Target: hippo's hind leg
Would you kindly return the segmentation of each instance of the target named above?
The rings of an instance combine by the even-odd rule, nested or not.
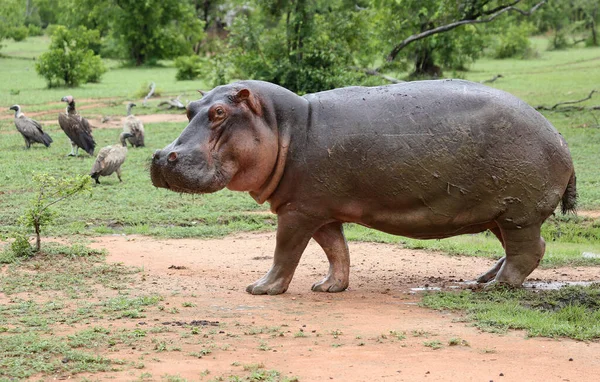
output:
[[[342,223],[338,222],[332,222],[321,227],[313,236],[315,240],[323,249],[329,261],[329,270],[326,277],[312,286],[312,291],[327,292],[340,292],[345,290],[349,284],[349,271],[350,263],[349,252],[346,240],[343,233]]]
[[[526,277],[538,266],[545,252],[545,243],[540,235],[541,223],[537,223],[526,227],[517,228],[513,227],[509,229],[501,228],[506,254],[505,261],[501,266],[493,282],[515,286],[521,286]]]
[[[295,211],[289,211],[278,214],[278,223],[276,241],[276,246],[273,263],[267,274],[246,288],[246,292],[256,295],[265,294],[274,295],[283,293],[287,290],[302,254],[315,231],[324,223],[316,220]]]
[[[494,279],[504,263],[506,257],[503,257],[497,261],[492,268],[488,270],[488,271],[477,278],[477,283],[486,283]],[[503,247],[505,247],[504,242],[501,231],[499,227],[496,227],[489,230],[498,238],[501,243]]]

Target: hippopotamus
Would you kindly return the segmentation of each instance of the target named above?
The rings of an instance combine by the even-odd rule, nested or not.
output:
[[[343,223],[355,223],[391,234],[420,239],[437,239],[489,230],[500,240],[506,255],[478,279],[479,283],[519,286],[538,265],[544,254],[546,244],[540,235],[540,227],[561,202],[563,213],[574,209],[576,201],[576,177],[567,143],[549,121],[523,101],[506,92],[464,80],[436,80],[411,82],[377,87],[348,87],[300,96],[275,84],[259,81],[241,81],[215,88],[187,106],[188,125],[172,143],[153,154],[150,172],[153,185],[182,193],[211,193],[225,188],[247,192],[259,203],[269,202],[271,211],[277,215],[277,230],[273,263],[267,274],[246,288],[250,294],[280,294],[287,290],[302,254],[312,237],[322,248],[329,261],[329,270],[324,278],[312,286],[312,291],[339,292],[348,288],[350,259],[348,246],[343,231]]]

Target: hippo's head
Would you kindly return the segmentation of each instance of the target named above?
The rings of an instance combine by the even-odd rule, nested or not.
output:
[[[278,151],[278,134],[275,126],[269,126],[264,115],[265,111],[258,94],[242,84],[234,84],[215,88],[198,101],[192,102],[187,106],[188,125],[177,139],[163,149],[155,151],[151,166],[151,178],[154,185],[178,192],[191,193],[208,193],[217,191],[226,187],[232,190],[258,193],[264,185],[268,181],[277,161]]]

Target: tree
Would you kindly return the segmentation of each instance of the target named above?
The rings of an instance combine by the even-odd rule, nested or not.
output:
[[[137,0],[104,0],[112,10],[109,21],[113,37],[124,47],[129,57],[137,66],[157,60],[191,54],[194,44],[201,40],[204,35],[203,30],[203,23],[197,18],[190,2],[175,0],[147,0],[142,2]]]
[[[100,38],[97,31],[93,30],[88,30],[84,27],[79,27],[75,29],[68,29],[62,26],[58,26],[52,36],[52,40],[48,51],[42,54],[36,64],[36,70],[41,76],[45,78],[49,87],[63,86],[74,87],[82,83],[93,82],[98,82],[101,76],[106,70],[101,60],[100,56],[94,54],[94,52],[88,47]]]
[[[13,29],[18,27],[24,25],[25,20],[25,16],[24,12],[21,12],[21,5],[19,0],[2,0],[2,4],[0,7],[0,43],[7,38],[12,37]],[[1,43],[0,46],[1,49]]]
[[[260,79],[276,83],[300,93],[319,91],[365,81],[365,75],[348,69],[362,59],[368,50],[370,33],[368,12],[355,7],[355,3],[342,0],[327,1],[321,0],[257,0],[249,5],[255,11],[237,17],[230,29],[227,60],[233,67],[233,77]]]
[[[380,39],[384,41],[395,41],[386,59],[389,64],[399,57],[413,61],[413,75],[439,75],[441,69],[438,65],[460,68],[470,61],[477,59],[483,50],[486,41],[484,28],[477,28],[478,24],[488,23],[509,12],[517,12],[527,16],[544,4],[544,0],[537,3],[526,1],[525,5],[532,5],[528,12],[515,7],[521,0],[415,0],[398,1],[392,0],[376,0],[374,3],[379,20],[378,27]],[[398,15],[410,15],[410,17],[398,17]]]
[[[88,176],[76,176],[72,177],[58,178],[45,174],[35,174],[32,181],[36,184],[37,193],[23,214],[19,219],[19,223],[26,229],[33,229],[36,237],[36,243],[35,250],[39,252],[41,248],[41,235],[42,229],[54,220],[56,214],[51,207],[56,204],[77,194],[83,192],[91,193],[91,178]]]

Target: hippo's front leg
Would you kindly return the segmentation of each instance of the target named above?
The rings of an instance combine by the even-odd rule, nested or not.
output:
[[[318,229],[322,222],[318,222],[296,211],[290,211],[278,214],[278,223],[276,241],[276,246],[273,263],[267,274],[246,288],[247,292],[255,295],[264,294],[274,295],[283,293],[287,290],[302,254],[314,232]]]
[[[328,273],[326,277],[312,286],[312,291],[327,292],[340,292],[345,290],[349,284],[349,270],[350,264],[349,251],[346,240],[344,236],[342,223],[338,222],[333,222],[323,226],[314,233],[313,237],[325,252],[330,264]]]

